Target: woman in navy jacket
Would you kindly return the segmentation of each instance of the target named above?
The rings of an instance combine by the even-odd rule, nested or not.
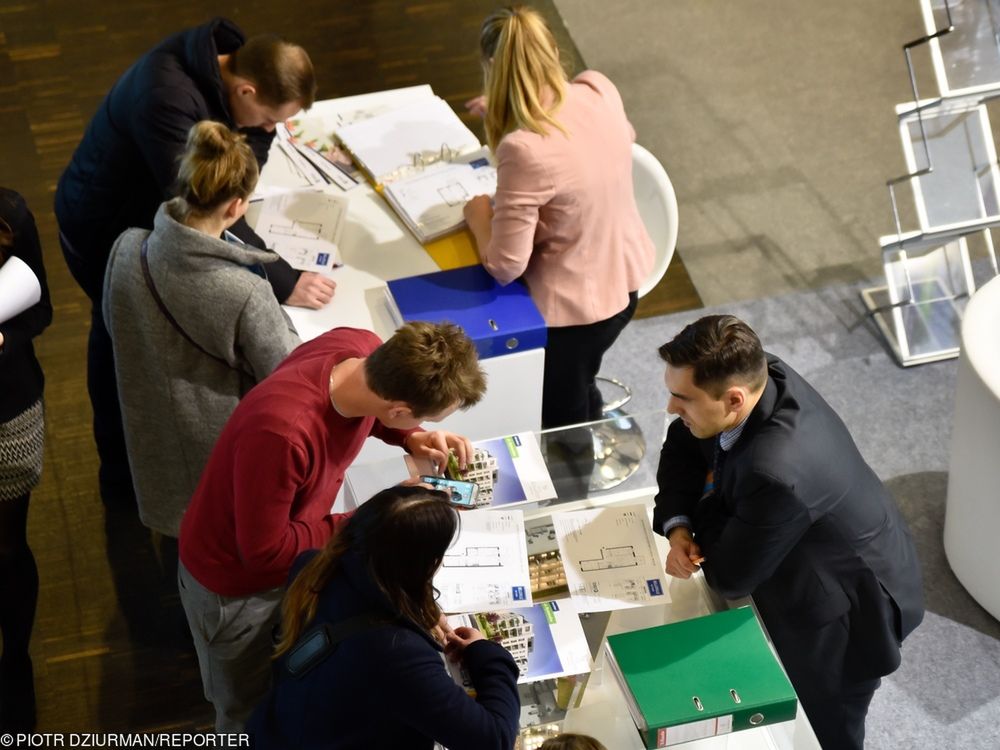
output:
[[[520,708],[516,684],[518,669],[509,653],[473,628],[443,629],[432,580],[458,528],[458,515],[443,493],[419,487],[395,487],[382,491],[360,507],[343,530],[321,551],[302,554],[284,603],[275,684],[248,724],[257,749],[320,748],[338,750],[398,747],[413,750],[430,750],[436,740],[451,750],[511,750],[516,739]],[[475,684],[475,700],[453,681],[442,662],[442,650],[454,661],[461,659]]]

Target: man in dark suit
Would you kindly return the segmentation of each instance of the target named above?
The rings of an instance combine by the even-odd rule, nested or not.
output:
[[[864,737],[864,719],[880,678],[899,667],[901,642],[924,616],[921,576],[910,532],[885,488],[861,456],[843,422],[815,390],[782,360],[764,352],[753,330],[736,317],[707,316],[690,325],[658,351],[667,365],[665,379],[670,395],[668,411],[679,416],[670,425],[659,463],[654,529],[670,540],[666,573],[686,579],[701,567],[711,588],[730,600],[751,594],[823,748],[862,748]]]

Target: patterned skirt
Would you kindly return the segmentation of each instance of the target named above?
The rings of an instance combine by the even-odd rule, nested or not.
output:
[[[9,500],[25,495],[38,484],[42,470],[44,446],[44,427],[43,404],[40,400],[8,422],[0,423],[0,501]]]

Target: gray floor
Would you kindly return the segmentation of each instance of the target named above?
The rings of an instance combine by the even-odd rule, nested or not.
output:
[[[762,0],[673,0],[669,2],[622,0],[611,5],[595,0],[557,0],[556,4],[587,65],[608,74],[620,88],[639,140],[662,160],[675,185],[682,214],[678,248],[706,305],[745,299],[842,280],[855,280],[873,275],[879,270],[878,238],[894,228],[884,181],[905,171],[893,107],[908,97],[909,89],[901,46],[923,32],[916,0],[775,3]]]
[[[1000,624],[973,601],[950,572],[941,544],[955,372],[954,362],[899,369],[862,313],[857,291],[881,276],[877,237],[893,230],[884,180],[905,171],[892,107],[909,93],[901,44],[923,33],[917,0],[769,3],[758,0],[675,0],[671,2],[555,0],[586,64],[609,75],[619,86],[640,140],[664,162],[677,192],[681,216],[678,249],[707,305],[742,316],[758,330],[768,347],[805,374],[843,416],[863,452],[896,497],[914,532],[924,569],[928,615],[905,645],[903,665],[878,691],[868,719],[868,748],[1000,747]],[[635,387],[637,410],[663,404],[662,369],[654,349],[705,310],[633,322],[609,354],[604,374],[621,376]]]

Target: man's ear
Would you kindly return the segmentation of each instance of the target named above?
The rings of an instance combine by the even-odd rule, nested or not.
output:
[[[732,386],[725,391],[723,399],[726,405],[728,411],[733,412],[739,411],[743,407],[747,400],[747,393],[744,387],[738,386]]]
[[[388,414],[389,418],[393,419],[408,418],[413,416],[411,407],[403,401],[395,401],[390,403],[388,410]]]
[[[248,81],[242,80],[236,85],[236,94],[241,97],[256,96],[256,89],[254,85]]]

